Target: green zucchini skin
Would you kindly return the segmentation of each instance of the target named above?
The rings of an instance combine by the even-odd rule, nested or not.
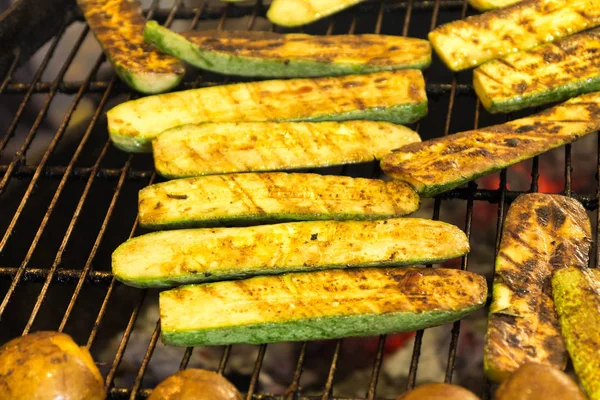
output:
[[[180,284],[244,278],[257,275],[270,275],[298,271],[310,271],[349,267],[369,267],[410,265],[435,263],[462,256],[469,251],[469,244],[465,234],[459,228],[447,223],[416,218],[399,218],[373,221],[323,221],[297,222],[236,228],[205,228],[155,232],[130,239],[118,247],[112,255],[112,271],[118,280],[135,287],[166,287]]]
[[[179,34],[159,25],[156,21],[149,21],[144,28],[144,40],[162,51],[199,68],[223,74],[256,77],[313,77],[355,74],[401,69],[422,69],[428,67],[431,61],[431,48],[428,41],[418,39],[377,35],[336,35],[325,38],[306,35],[291,34],[287,35],[267,32],[230,32],[210,31],[190,32]],[[304,49],[301,54],[286,51],[286,44],[296,41],[303,41],[297,46],[314,49],[310,55]],[[343,55],[343,59],[339,60],[328,52],[337,45],[345,48],[336,50]],[[374,43],[372,48],[367,47],[370,41]]]
[[[203,88],[145,97],[120,104],[107,112],[108,128],[111,140],[120,149],[131,152],[150,152],[152,140],[167,129],[183,125],[211,122],[315,121],[341,121],[361,119],[407,124],[415,122],[427,114],[427,100],[424,80],[420,70],[407,69],[379,72],[370,74],[335,77],[261,81]]]
[[[129,86],[140,93],[149,94],[161,93],[176,87],[184,76],[185,69],[182,63],[174,57],[159,52],[144,43],[143,33],[145,21],[141,13],[141,7],[138,1],[132,0],[79,0],[77,1],[92,32],[99,42],[103,50],[115,69],[116,74]]]
[[[394,178],[409,183],[421,196],[431,197],[460,186],[473,180],[579,139],[600,129],[600,92],[592,92],[572,99],[534,115],[498,125],[455,134],[422,142],[405,145],[383,158],[381,165],[384,172]]]
[[[474,71],[473,80],[475,90],[487,110],[492,113],[506,113],[522,109],[565,100],[581,94],[600,90],[600,29],[594,29],[559,40],[553,43],[542,45],[531,50],[510,55],[502,59],[491,61],[479,67]]]
[[[340,122],[261,122],[239,123],[213,123],[186,125],[167,130],[154,139],[152,146],[156,171],[167,179],[251,171],[258,172],[312,168],[368,162],[381,158],[398,146],[421,141],[417,133],[406,127],[383,122],[361,120]]]
[[[353,336],[363,336],[416,330],[452,322],[460,319],[484,305],[487,292],[486,282],[482,276],[470,272],[457,270],[412,268],[402,269],[365,269],[335,270],[306,273],[291,273],[280,276],[260,277],[245,280],[186,286],[161,293],[159,301],[162,327],[162,339],[165,344],[180,346],[214,345],[244,343],[257,344],[275,342],[329,339]]]
[[[391,218],[407,215],[417,210],[420,204],[419,197],[409,185],[399,181],[386,182],[381,180],[297,173],[244,173],[188,178],[155,184],[142,189],[139,194],[139,222],[142,227],[154,229],[165,229],[295,221],[320,220],[369,220]]]
[[[308,24],[341,11],[365,0],[273,0],[267,13],[267,18],[274,24],[287,27],[296,27]]]

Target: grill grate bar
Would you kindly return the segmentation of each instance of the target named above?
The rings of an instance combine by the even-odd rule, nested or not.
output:
[[[374,400],[375,396],[379,374],[382,365],[385,345],[387,335],[381,335],[378,341],[378,345],[375,359],[372,372],[368,390],[367,393],[367,400]]]
[[[218,368],[217,373],[221,374],[222,375],[224,373],[230,354],[232,346],[228,345],[224,347],[223,351]]]
[[[571,157],[572,145],[568,143],[565,147],[565,168],[564,172],[565,176],[565,185],[564,194],[567,196],[571,196],[572,192],[572,166],[571,161],[572,161]]]
[[[20,94],[25,93],[33,88],[33,93],[38,94],[47,93],[51,91],[52,87],[52,82],[40,82],[36,84],[26,83],[7,83],[5,91],[6,94]],[[427,95],[446,95],[451,89],[451,84],[441,83],[427,83],[426,88]],[[77,81],[61,82],[57,88],[57,92],[65,94],[73,94],[78,91],[82,83]],[[218,82],[208,81],[198,85],[193,81],[183,81],[181,84],[181,89],[190,89],[194,87],[207,87],[223,85],[223,82]],[[89,85],[87,93],[101,93],[105,91],[109,83],[105,81],[92,81]],[[474,90],[470,85],[462,84],[456,84],[455,91],[461,95],[474,95]],[[115,89],[115,93],[130,93],[130,89],[123,83],[118,81]],[[353,34],[356,26],[356,18],[354,18],[349,30],[349,34]],[[331,35],[336,24],[332,23],[328,29],[331,29]],[[235,81],[243,81],[236,77]]]
[[[251,400],[253,397],[256,390],[261,369],[264,358],[266,352],[267,344],[263,344],[259,346],[259,351],[255,363],[248,391],[246,396],[246,400]]]
[[[341,347],[343,339],[337,339],[328,374],[325,386],[321,400],[328,400],[332,396],[333,388],[333,381]]]
[[[9,67],[6,74],[5,78],[0,85],[0,94],[4,93],[12,78],[12,76],[17,67],[20,57],[20,50],[17,50],[13,61]]]
[[[287,400],[292,400],[296,398],[298,394],[299,387],[299,383],[302,375],[303,369],[303,365],[306,354],[307,344],[306,340],[301,344],[301,348],[296,365],[293,376],[292,381],[287,390],[285,396]]]
[[[0,155],[1,155],[6,146],[15,133],[17,127],[23,113],[30,99],[34,92],[35,83],[39,82],[49,63],[52,58],[60,40],[66,28],[63,24],[57,36],[52,41],[49,49],[32,79],[32,83],[21,102],[4,135],[0,141]],[[6,183],[4,178],[0,183],[0,194],[2,193]],[[30,135],[28,135],[31,141],[34,138]],[[11,162],[12,169],[14,169],[14,164]],[[18,157],[18,153],[14,155]]]
[[[146,352],[144,358],[140,367],[130,394],[130,400],[135,400],[142,383],[143,378],[159,338],[160,334],[160,321],[157,321],[156,325]]]

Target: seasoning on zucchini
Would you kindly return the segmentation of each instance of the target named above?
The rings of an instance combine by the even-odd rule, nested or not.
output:
[[[162,287],[185,283],[191,283],[297,271],[309,271],[348,267],[392,266],[434,263],[462,256],[469,251],[469,244],[465,234],[458,228],[444,222],[413,218],[399,218],[374,221],[332,221],[296,222],[238,228],[206,228],[156,232],[130,239],[115,250],[112,257],[112,270],[118,280],[137,287]]]
[[[149,94],[164,92],[177,86],[183,77],[185,70],[183,64],[176,58],[159,52],[144,42],[143,31],[146,22],[141,13],[141,7],[137,0],[78,0],[77,1],[90,28],[103,49],[107,57],[114,67],[116,74],[133,89],[139,92]]]
[[[268,77],[312,77],[342,75],[411,68],[420,69],[426,68],[431,63],[431,46],[426,40],[396,36],[374,35],[348,35],[314,36],[303,34],[282,34],[270,32],[246,31],[242,32],[196,31],[179,34],[159,25],[156,21],[149,21],[144,30],[144,39],[166,53],[181,59],[199,68],[223,74]]]
[[[384,157],[381,164],[382,168],[388,175],[411,184],[421,196],[434,196],[486,175],[576,140],[600,129],[600,92],[585,94],[529,117],[519,119],[503,124],[455,134],[419,143],[409,144]]]
[[[487,293],[486,281],[482,276],[468,271],[439,268],[434,269],[424,268],[369,268],[359,269],[318,271],[309,273],[291,273],[278,276],[258,277],[240,281],[231,281],[185,286],[160,293],[159,299],[162,339],[165,344],[181,346],[197,346],[242,343],[259,343],[297,341],[373,335],[395,332],[412,331],[456,321],[484,305]]]
[[[522,0],[469,0],[469,3],[471,6],[479,11],[487,11],[495,9],[510,6]]]
[[[449,23],[439,27],[429,34],[429,39],[438,54],[449,68],[454,71],[475,67],[487,61],[501,57],[514,52],[530,49],[538,45],[591,28],[600,24],[600,0],[525,0],[511,6]]]
[[[499,251],[496,261],[492,300],[484,350],[484,370],[490,380],[500,382],[507,378],[522,365],[529,362],[536,362],[562,369],[566,366],[567,356],[552,298],[551,276],[554,272],[567,266],[585,266],[588,262],[588,254],[591,247],[591,226],[586,211],[577,200],[559,195],[535,194],[520,195],[511,206],[506,217]]]
[[[349,121],[345,122],[326,122],[304,123],[300,122],[282,123],[265,122],[251,123],[223,123],[187,125],[167,130],[153,140],[154,161],[157,172],[163,176],[173,178],[236,172],[265,171],[320,167],[335,165],[369,162],[382,157],[398,146],[421,141],[419,135],[408,128],[384,122],[366,121]]]
[[[560,326],[567,350],[570,356],[576,373],[589,399],[594,400],[600,399],[600,269],[589,269],[576,264],[566,264],[571,266],[556,272],[552,279],[553,298],[559,318]]]
[[[273,23],[277,25],[289,27],[295,27],[308,24],[348,8],[365,0],[273,0],[267,13],[267,18]]]
[[[600,90],[600,28],[568,37],[553,43],[546,44],[530,50],[510,55],[502,59],[491,61],[475,69],[473,77],[474,88],[485,108],[492,113],[501,112],[509,112],[567,99],[583,93]]]
[[[186,124],[212,122],[308,121],[335,121],[359,119],[380,120],[403,124],[415,122],[427,113],[427,100],[423,76],[420,70],[398,70],[340,77],[265,81],[245,83],[203,88],[146,97],[122,103],[108,111],[107,115],[110,137],[116,146],[126,151],[137,152],[151,152],[151,140],[167,129]]]
[[[152,185],[141,190],[139,194],[139,222],[144,227],[156,229],[221,225],[229,223],[268,222],[315,220],[365,220],[389,218],[406,215],[418,210],[420,203],[419,196],[407,184],[397,181],[388,182],[381,180],[298,173],[246,173],[209,176],[176,180]]]

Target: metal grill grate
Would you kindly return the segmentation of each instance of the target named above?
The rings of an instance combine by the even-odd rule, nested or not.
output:
[[[140,234],[135,217],[137,190],[156,180],[150,156],[125,154],[112,147],[108,140],[104,113],[112,106],[135,95],[114,77],[82,19],[70,26],[63,26],[57,36],[35,56],[33,76],[29,78],[14,63],[0,84],[0,103],[7,114],[0,124],[0,342],[34,330],[63,330],[90,349],[102,367],[111,398],[144,398],[150,391],[143,387],[143,381],[159,338],[160,326],[158,320],[152,334],[145,338],[147,349],[134,374],[136,378],[126,387],[115,387],[115,381],[140,314],[157,293],[125,287],[116,282],[110,273],[110,252],[128,237]],[[305,31],[312,34],[381,33],[425,38],[428,31],[441,23],[464,17],[470,11],[465,0],[401,1],[370,1],[310,26]],[[491,116],[481,109],[470,84],[470,73],[452,74],[436,59],[426,74],[430,109],[429,116],[416,126],[423,139],[500,122],[516,116]],[[462,226],[470,238],[478,234],[477,229],[496,232],[489,249],[498,249],[503,218],[508,205],[521,191],[507,190],[508,173],[505,169],[499,174],[499,189],[479,189],[476,184],[446,193],[431,201],[424,201],[423,209],[432,209],[432,219],[461,220]],[[180,29],[229,28],[242,22],[247,29],[269,29],[262,2],[232,5],[216,2],[198,1],[193,8],[180,0],[163,4],[154,0],[147,15],[167,25],[178,24]],[[349,399],[335,394],[336,372],[344,342],[338,339],[335,343],[321,394],[306,397],[301,388],[301,379],[309,342],[301,346],[286,395],[257,393],[261,368],[268,346],[260,345],[250,380],[243,389],[247,399]],[[600,188],[595,193],[575,194],[572,190],[571,145],[564,148],[564,193],[580,200],[590,212],[597,208]],[[370,380],[361,399],[375,399],[384,356],[385,336],[380,336],[373,359]],[[184,87],[203,87],[237,80],[192,70],[185,79]],[[452,326],[445,375],[439,379],[452,382],[461,325],[458,321]],[[497,204],[497,219],[485,227],[473,227],[474,210],[479,203]],[[412,388],[417,381],[423,331],[416,333],[406,388]],[[374,165],[329,169],[325,172],[380,177],[381,171]],[[537,157],[531,165],[531,186],[522,191],[537,191],[540,170]],[[225,346],[218,366],[218,372],[224,373],[234,346]],[[178,356],[179,369],[185,369],[194,353],[189,347]],[[115,348],[110,360],[99,360],[97,355],[109,345]],[[494,250],[485,259],[487,276],[492,277]],[[600,157],[598,152],[596,177],[584,177],[597,184]],[[469,269],[469,260],[465,256],[460,263],[463,269]],[[109,342],[119,332],[118,344]],[[489,397],[489,386],[483,396]]]

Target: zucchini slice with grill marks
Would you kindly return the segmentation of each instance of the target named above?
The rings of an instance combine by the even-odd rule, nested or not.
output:
[[[146,97],[123,103],[109,110],[107,114],[110,137],[115,145],[125,151],[138,152],[151,152],[151,140],[167,129],[186,124],[212,122],[302,121],[336,121],[360,119],[389,121],[400,124],[409,124],[423,117],[427,112],[427,100],[424,81],[421,71],[409,69],[338,77],[252,82],[196,89]]]
[[[420,69],[427,67],[431,61],[431,47],[428,41],[420,39],[380,35],[348,35],[314,36],[303,34],[281,34],[269,32],[243,32],[197,31],[178,34],[160,25],[154,21],[149,21],[144,31],[145,40],[166,53],[181,59],[199,68],[225,74],[267,77],[310,77],[342,75],[411,68]]]
[[[528,362],[536,362],[564,369],[567,357],[553,302],[551,278],[554,272],[568,266],[585,267],[588,263],[588,254],[591,247],[591,225],[585,209],[577,200],[559,195],[527,194],[519,197],[511,206],[507,214],[496,264],[492,300],[484,350],[484,367],[486,375],[493,381],[500,382],[507,378],[522,365]]]
[[[289,27],[295,27],[308,24],[343,10],[359,3],[365,0],[273,0],[267,13],[267,18],[273,23],[277,25]]]
[[[173,178],[236,172],[267,171],[319,167],[366,162],[381,158],[393,149],[403,145],[420,141],[419,135],[408,128],[384,122],[368,121],[346,121],[348,122],[234,123],[225,123],[186,125],[168,130],[157,137],[153,143],[154,160],[157,172],[163,176]]]
[[[600,28],[598,28],[543,45],[528,51],[517,53],[498,60],[491,61],[475,69],[473,77],[474,87],[485,108],[491,112],[509,112],[567,99],[583,93],[600,90]]]
[[[206,228],[156,232],[130,239],[115,250],[112,257],[112,270],[117,279],[133,286],[142,287],[161,287],[182,283],[191,283],[297,271],[309,271],[347,267],[408,265],[433,263],[462,256],[469,251],[469,244],[465,234],[457,227],[443,222],[412,218],[400,218],[374,221],[322,221],[298,222],[237,228]]]
[[[459,320],[484,305],[487,292],[485,278],[472,272],[442,268],[408,268],[404,269],[386,268],[369,268],[365,269],[334,270],[305,273],[292,273],[279,276],[257,277],[245,280],[192,285],[161,292],[159,302],[163,343],[170,345],[186,346],[297,341],[373,335],[396,332],[412,331]]]
[[[567,350],[571,358],[576,373],[589,398],[593,400],[600,400],[600,270],[596,269],[580,268],[573,266],[556,272],[552,279],[553,296],[557,313],[559,317],[560,326]]]
[[[487,11],[495,9],[510,6],[522,0],[469,0],[469,3],[471,6],[479,11]]]
[[[419,143],[410,144],[396,150],[384,158],[381,163],[382,168],[388,175],[411,184],[421,196],[434,196],[486,175],[576,140],[600,129],[600,92],[585,94],[529,117],[519,119],[503,124],[455,134]]]
[[[175,180],[148,186],[139,192],[139,221],[142,226],[157,229],[181,227],[220,225],[226,223],[269,222],[313,220],[364,220],[390,218],[409,214],[419,209],[419,197],[410,186],[400,181],[387,182],[382,180],[295,173],[247,173],[210,176]]]
[[[144,42],[143,31],[146,22],[141,13],[141,6],[136,0],[76,0],[89,26],[114,68],[117,75],[134,90],[147,94],[160,93],[171,89],[178,85],[185,72],[183,64],[177,58],[159,52]]]
[[[514,5],[446,24],[429,33],[429,38],[435,50],[449,68],[454,71],[475,67],[487,61],[519,51],[530,49],[538,45],[600,25],[600,0],[525,0]]]

